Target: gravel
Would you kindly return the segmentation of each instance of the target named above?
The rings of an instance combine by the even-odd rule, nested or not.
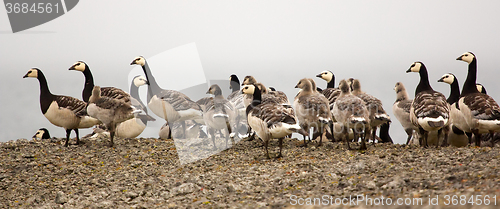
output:
[[[301,147],[301,141],[294,139],[284,139],[284,158],[266,159],[260,140],[237,140],[236,145],[228,149],[214,148],[210,139],[200,139],[195,142],[160,140],[151,138],[117,139],[113,148],[108,147],[108,139],[100,137],[94,139],[82,139],[83,145],[64,147],[62,138],[53,138],[42,142],[23,139],[0,143],[0,207],[53,208],[266,208],[322,208],[328,203],[327,208],[359,208],[374,207],[395,208],[411,208],[412,204],[380,206],[387,203],[389,197],[394,205],[399,197],[403,201],[422,200],[417,208],[498,208],[500,196],[500,147],[422,148],[413,145],[369,144],[367,151],[345,150],[345,144],[327,142],[318,148],[313,142],[307,148]],[[271,158],[278,154],[278,140],[272,140],[269,147]],[[185,153],[196,153],[207,158],[188,158]],[[199,145],[192,151],[178,151],[193,144]],[[471,196],[476,203],[481,199],[482,205],[470,204]],[[485,195],[489,195],[489,204],[485,206]],[[342,201],[348,204],[335,205],[335,200]],[[179,161],[181,154],[188,159]],[[221,139],[219,148],[226,143]],[[367,202],[366,198],[371,198],[373,202]],[[353,142],[352,147],[360,146]]]

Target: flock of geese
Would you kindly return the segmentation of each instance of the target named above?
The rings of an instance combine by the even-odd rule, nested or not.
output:
[[[148,114],[148,109],[155,115],[165,120],[165,124],[159,131],[160,138],[172,138],[172,128],[174,123],[180,126],[181,138],[191,137],[186,128],[188,121],[198,127],[204,126],[213,141],[213,148],[216,148],[215,140],[217,132],[226,139],[226,148],[229,140],[248,133],[251,140],[256,136],[262,140],[267,157],[269,158],[268,145],[271,139],[279,139],[279,151],[278,158],[282,156],[283,139],[296,132],[304,136],[304,146],[310,141],[319,138],[318,146],[322,145],[323,137],[335,142],[344,141],[351,150],[350,142],[361,140],[360,150],[368,149],[366,144],[369,140],[383,142],[393,142],[388,133],[391,119],[382,106],[382,102],[377,98],[361,90],[361,81],[352,78],[341,80],[335,88],[335,75],[330,71],[324,71],[315,76],[326,81],[326,88],[321,89],[312,78],[304,78],[299,80],[295,87],[299,89],[292,105],[286,95],[282,92],[258,82],[253,76],[246,76],[241,84],[236,75],[230,75],[230,88],[232,92],[226,99],[222,94],[222,89],[216,84],[210,86],[206,93],[212,95],[195,101],[179,91],[163,89],[157,83],[145,58],[140,55],[129,64],[142,66],[144,74],[134,77],[130,87],[130,93],[114,87],[101,87],[95,85],[89,66],[83,61],[77,62],[68,69],[84,73],[85,81],[81,100],[69,96],[53,95],[49,89],[46,78],[40,69],[32,68],[24,76],[38,79],[40,86],[40,107],[43,115],[54,125],[62,127],[66,130],[66,138],[65,147],[69,145],[70,134],[73,129],[76,135],[76,144],[80,144],[79,129],[92,127],[102,124],[109,133],[111,147],[115,136],[126,138],[134,138],[141,134],[149,121],[155,121],[154,117]],[[420,74],[420,82],[416,88],[414,100],[410,99],[403,83],[397,82],[395,86],[396,100],[393,106],[393,112],[408,135],[407,144],[412,141],[426,147],[431,143],[433,136],[437,134],[434,144],[444,146],[464,146],[475,140],[476,146],[480,146],[481,134],[488,133],[491,138],[500,128],[500,107],[485,91],[484,87],[476,85],[477,68],[475,55],[468,51],[456,59],[469,63],[467,78],[460,93],[457,77],[450,73],[445,75],[438,81],[450,84],[451,92],[448,99],[441,93],[433,90],[429,82],[427,69],[422,62],[414,62],[406,72],[415,72]],[[148,85],[146,106],[139,98],[139,86]],[[33,137],[40,138],[51,138],[47,129],[40,129]],[[198,128],[199,136],[208,137],[202,129]],[[376,132],[380,127],[380,134],[376,137]]]

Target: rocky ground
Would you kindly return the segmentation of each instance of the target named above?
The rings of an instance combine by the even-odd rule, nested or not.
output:
[[[344,206],[361,208],[390,203],[399,204],[387,208],[407,208],[416,203],[415,208],[456,208],[459,204],[463,208],[498,208],[500,204],[500,148],[480,147],[425,149],[415,146],[379,144],[369,146],[367,152],[347,151],[344,144],[326,142],[320,147],[313,146],[301,147],[300,142],[294,139],[285,139],[284,158],[265,159],[261,141],[239,141],[231,149],[222,150],[221,141],[218,147],[221,152],[213,152],[211,140],[194,142],[150,139],[117,139],[113,148],[108,147],[108,140],[101,137],[96,139],[83,139],[84,145],[64,147],[62,138],[55,138],[40,142],[29,141],[25,139],[0,143],[0,207],[53,208],[273,208],[317,208],[325,206],[335,208]],[[277,140],[270,144],[270,156],[277,156]],[[202,159],[190,158],[189,154],[207,157]]]

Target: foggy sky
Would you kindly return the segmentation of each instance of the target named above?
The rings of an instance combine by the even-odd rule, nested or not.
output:
[[[39,67],[48,79],[49,87],[54,94],[68,95],[81,99],[84,79],[82,73],[67,70],[77,60],[84,60],[91,67],[96,85],[119,87],[128,91],[128,76],[133,67],[128,64],[137,56],[151,57],[173,48],[192,43],[196,44],[199,58],[207,80],[227,80],[230,74],[236,74],[242,79],[246,75],[252,75],[260,82],[286,92],[291,101],[298,90],[293,88],[300,79],[306,77],[312,78],[321,71],[330,70],[336,75],[336,84],[340,79],[352,77],[360,79],[363,90],[381,99],[385,109],[392,116],[391,137],[398,143],[403,143],[407,136],[392,113],[392,105],[395,100],[394,83],[403,81],[412,99],[419,77],[416,73],[404,73],[414,61],[421,61],[427,66],[432,87],[448,97],[450,85],[435,82],[445,73],[452,72],[458,77],[461,87],[466,76],[467,64],[454,59],[466,51],[474,52],[478,60],[478,82],[484,84],[492,98],[499,99],[497,61],[500,54],[499,1],[257,1],[212,1],[81,1],[68,13],[50,22],[23,32],[13,34],[4,8],[0,9],[0,107],[0,141],[5,141],[31,137],[39,127],[47,127],[53,136],[65,137],[64,130],[49,123],[40,111],[38,82],[34,79],[21,77],[32,67]],[[188,83],[189,79],[179,79],[177,84],[173,82],[161,87],[175,90],[177,85]],[[320,87],[324,88],[327,82],[314,78]],[[82,137],[90,130],[80,130]]]

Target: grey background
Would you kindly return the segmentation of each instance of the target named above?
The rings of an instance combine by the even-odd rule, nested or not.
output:
[[[254,75],[258,81],[286,92],[291,100],[298,90],[293,88],[298,80],[305,77],[311,77],[324,70],[334,71],[338,81],[343,78],[353,77],[361,79],[363,90],[381,99],[387,112],[392,115],[392,105],[395,99],[393,87],[398,80],[404,82],[412,98],[418,81],[418,74],[405,74],[412,62],[420,60],[428,67],[432,87],[448,96],[450,86],[435,82],[445,73],[454,72],[462,83],[466,76],[467,65],[454,59],[464,52],[473,51],[478,58],[478,82],[483,83],[493,98],[499,98],[497,79],[498,59],[500,52],[499,1],[222,1],[81,1],[68,13],[50,22],[13,35],[4,6],[0,10],[0,141],[31,137],[38,128],[47,127],[53,136],[64,137],[64,130],[49,123],[41,113],[39,103],[39,89],[37,80],[21,78],[32,67],[43,69],[53,93],[73,96],[80,99],[84,81],[82,73],[67,70],[75,61],[84,60],[91,66],[96,84],[128,89],[127,78],[132,68],[129,64],[133,58],[139,55],[150,57],[172,48],[195,42],[207,80],[227,79],[233,72],[242,79],[245,75]],[[402,143],[406,136],[394,116],[390,134],[396,142]],[[325,87],[325,82],[315,78],[320,87]],[[172,83],[162,88],[175,88],[176,84]],[[82,129],[82,135],[91,131]],[[183,83],[190,80],[178,80]]]

